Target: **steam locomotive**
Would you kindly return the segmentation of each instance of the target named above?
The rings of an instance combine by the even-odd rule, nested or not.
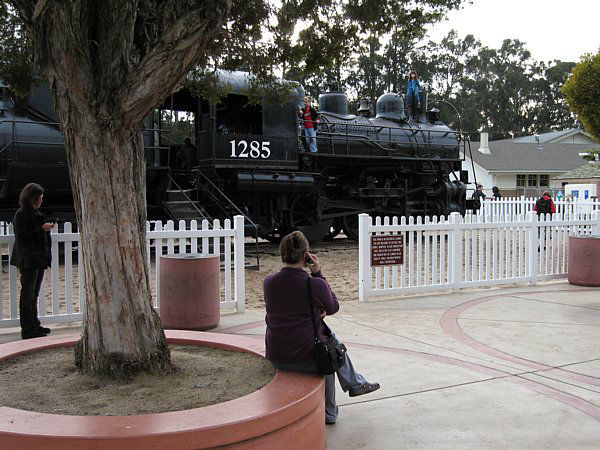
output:
[[[179,111],[193,117],[195,140],[193,168],[183,168],[177,155],[182,145],[170,141],[160,122],[161,114],[150,115],[145,122],[144,138],[147,166],[147,205],[149,219],[186,219],[223,218],[242,213],[259,236],[274,242],[295,228],[303,231],[312,242],[330,239],[342,231],[350,238],[358,238],[358,214],[389,215],[447,215],[453,212],[465,213],[467,174],[461,170],[461,152],[468,143],[459,132],[454,131],[439,121],[439,111],[425,108],[413,117],[407,117],[402,94],[385,93],[377,100],[374,118],[364,113],[369,108],[361,107],[362,115],[349,114],[347,95],[335,89],[319,97],[320,121],[317,136],[317,153],[308,152],[298,111],[303,106],[304,90],[300,84],[293,87],[286,102],[251,104],[245,94],[250,84],[249,74],[239,72],[221,72],[219,76],[225,93],[218,103],[197,97],[184,88],[165,99],[159,110]],[[9,220],[14,212],[19,191],[26,182],[37,181],[47,189],[45,208],[54,216],[69,219],[74,215],[63,142],[47,90],[35,92],[24,102],[16,101],[5,86],[0,86],[0,220]],[[428,100],[423,92],[420,104],[425,106]]]

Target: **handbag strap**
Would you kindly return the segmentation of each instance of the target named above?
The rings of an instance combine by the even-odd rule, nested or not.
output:
[[[312,321],[313,329],[315,337],[315,342],[319,342],[319,340],[317,332],[316,321],[314,315],[314,306],[312,297],[311,276],[309,275],[307,279],[307,288],[309,304],[311,321]]]

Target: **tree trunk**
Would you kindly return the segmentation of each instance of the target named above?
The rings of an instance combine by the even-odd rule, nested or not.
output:
[[[76,364],[83,371],[109,375],[126,376],[139,371],[170,371],[170,355],[158,314],[153,310],[146,255],[145,165],[141,130],[109,129],[92,118],[78,115],[68,121],[69,125],[64,130],[67,140],[69,164],[73,186],[78,194],[75,198],[80,231],[87,299],[83,335],[76,349]]]
[[[231,7],[231,0],[208,0],[188,2],[177,0],[96,1],[88,0],[59,1],[35,0],[12,0],[31,37],[38,64],[45,74],[51,87],[65,139],[74,199],[81,239],[87,300],[82,338],[76,349],[76,364],[82,371],[114,376],[127,376],[140,371],[169,371],[171,367],[170,354],[158,315],[152,307],[146,253],[146,201],[145,164],[141,124],[145,116],[167,96],[178,88],[196,62],[216,45]]]

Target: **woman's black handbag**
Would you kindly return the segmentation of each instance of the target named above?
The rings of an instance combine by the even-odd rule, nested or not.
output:
[[[324,323],[325,329],[330,332],[325,341],[321,341],[318,337],[315,317],[314,316],[314,307],[312,299],[311,276],[307,280],[307,287],[311,317],[315,338],[314,355],[318,373],[324,375],[332,374],[345,364],[345,355],[347,350],[344,344],[339,342],[333,335],[329,329]]]

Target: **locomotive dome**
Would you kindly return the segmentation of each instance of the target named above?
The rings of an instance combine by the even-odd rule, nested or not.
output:
[[[348,99],[346,94],[341,92],[328,92],[330,93],[321,94],[319,97],[319,108],[320,112],[329,113],[344,117],[348,116]]]
[[[404,121],[406,118],[404,111],[404,103],[401,95],[394,93],[386,93],[379,97],[376,104],[376,118],[385,119],[396,121]]]

